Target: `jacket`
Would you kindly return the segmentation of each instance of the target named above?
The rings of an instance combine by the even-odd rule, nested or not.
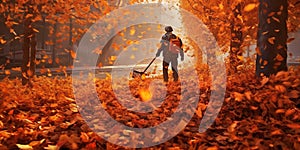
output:
[[[159,56],[162,51],[163,53],[163,57],[165,57],[178,58],[178,54],[173,53],[168,50],[171,37],[173,39],[175,39],[177,36],[176,35],[170,32],[169,32],[165,34],[164,34],[161,39],[160,43],[161,43],[160,47],[157,52],[156,55],[157,56]],[[184,58],[184,53],[182,47],[183,43],[182,45],[182,41],[178,36],[180,43],[180,50],[179,55],[180,53],[181,58]]]

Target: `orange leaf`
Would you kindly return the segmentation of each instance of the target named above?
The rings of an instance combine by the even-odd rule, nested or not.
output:
[[[89,137],[85,132],[81,132],[81,133],[80,137],[82,142],[86,143],[89,142]]]
[[[293,99],[299,98],[300,94],[300,92],[296,90],[291,90],[293,91],[289,92],[288,96],[291,98],[295,98]]]
[[[24,17],[27,19],[30,17],[33,17],[33,14],[28,14]]]
[[[286,92],[286,88],[282,85],[275,85],[275,89],[281,93],[282,93]]]
[[[7,41],[2,38],[0,38],[0,42],[1,44],[5,44],[6,42]]]
[[[149,89],[141,89],[139,93],[140,96],[142,100],[146,102],[150,100],[151,100],[152,96],[152,94]]]
[[[277,18],[273,16],[272,19],[279,23],[280,23],[280,20]]]
[[[274,37],[272,37],[268,39],[268,42],[271,44],[275,44],[275,39],[277,38]]]
[[[262,53],[259,48],[260,47],[256,47],[256,51],[259,56],[263,55],[262,54]]]
[[[248,12],[254,9],[257,5],[254,3],[250,3],[252,4],[248,4],[248,5],[244,7],[244,11]]]
[[[274,112],[277,114],[280,114],[285,113],[285,110],[283,109],[278,109]]]
[[[73,59],[77,58],[76,57],[76,53],[72,50],[70,50],[70,54]]]
[[[244,95],[240,93],[236,92],[233,92],[235,100],[239,102],[243,100]]]
[[[53,63],[53,60],[52,59],[48,59],[48,63],[51,64]]]
[[[297,111],[294,109],[290,109],[285,112],[285,117],[287,117],[295,113]]]
[[[207,150],[218,150],[218,147],[216,146],[211,146],[213,147],[208,147]]]
[[[300,124],[295,124],[297,123],[293,124],[287,124],[287,128],[288,127],[292,129],[300,129]]]
[[[31,77],[33,76],[33,72],[31,70],[27,70],[27,74],[30,78]]]
[[[294,38],[289,38],[287,41],[287,43],[290,43],[294,40],[296,39]]]
[[[279,129],[277,130],[276,130],[272,132],[271,133],[272,136],[277,135],[281,135],[282,133],[283,132]]]
[[[10,75],[12,73],[8,70],[4,70],[6,71],[4,72],[6,75]]]
[[[277,54],[276,59],[276,60],[281,61],[285,60],[284,59],[280,54]]]

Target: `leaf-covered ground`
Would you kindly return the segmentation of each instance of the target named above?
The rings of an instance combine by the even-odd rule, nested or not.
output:
[[[276,75],[261,81],[255,79],[253,70],[228,77],[226,96],[220,113],[212,126],[204,133],[198,133],[198,127],[205,110],[209,114],[213,114],[215,110],[206,110],[211,90],[209,77],[204,70],[199,69],[200,89],[201,93],[196,113],[185,129],[167,142],[148,149],[208,149],[212,150],[217,149],[300,149],[300,112],[299,108],[300,94],[300,70],[295,67],[286,72],[281,72]],[[113,149],[121,147],[108,143],[91,130],[82,118],[78,110],[74,97],[71,78],[55,78],[39,77],[33,79],[32,88],[21,86],[21,81],[17,79],[11,80],[5,79],[0,82],[0,149],[95,149]],[[126,97],[131,94],[137,100],[144,101],[166,97],[163,103],[153,102],[154,113],[140,114],[126,110],[116,99],[110,82],[106,79],[95,79],[98,96],[102,101],[102,105],[113,118],[129,126],[142,128],[156,125],[166,120],[176,108],[182,95],[193,95],[186,89],[181,94],[179,85],[172,82],[166,86],[158,81],[154,89],[148,88],[154,79],[134,80],[129,82],[130,91],[119,91],[120,95]],[[117,141],[124,142],[122,137],[125,133],[117,135],[110,135]],[[89,98],[83,89],[80,95]],[[121,80],[116,89],[121,88],[123,84]],[[163,91],[166,89],[167,93],[152,94]],[[87,106],[92,105],[86,101]],[[126,101],[130,106],[130,100]],[[81,105],[86,103],[82,100]]]

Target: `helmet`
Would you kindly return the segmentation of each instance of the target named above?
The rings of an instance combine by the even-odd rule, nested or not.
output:
[[[166,26],[165,29],[166,32],[172,32],[173,30],[174,29],[170,26]]]

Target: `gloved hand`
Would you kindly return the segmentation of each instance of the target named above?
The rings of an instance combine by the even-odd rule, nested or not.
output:
[[[156,53],[156,57],[159,57],[160,55],[160,53]]]
[[[181,61],[184,61],[184,57],[181,57]]]

